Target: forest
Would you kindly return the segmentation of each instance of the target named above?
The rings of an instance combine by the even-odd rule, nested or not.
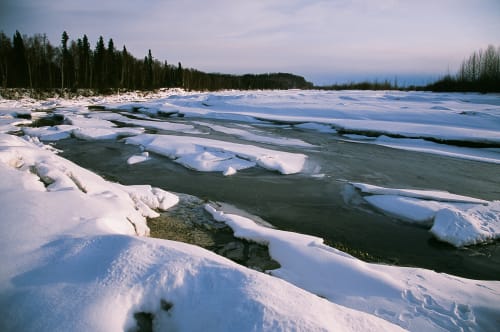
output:
[[[91,89],[101,93],[112,92],[118,89],[127,90],[148,90],[178,87],[188,90],[253,89],[271,89],[312,88],[313,85],[300,76],[286,73],[277,73],[234,75],[215,73],[207,73],[191,68],[184,68],[180,62],[175,65],[154,58],[150,49],[143,59],[135,58],[124,45],[121,50],[116,48],[112,38],[106,43],[101,35],[93,49],[86,34],[76,40],[71,40],[66,32],[62,33],[60,46],[52,45],[45,34],[36,34],[32,36],[21,35],[17,30],[12,39],[0,31],[0,84],[1,88],[56,89]]]
[[[422,90],[440,92],[500,92],[500,47],[488,46],[486,50],[474,51],[471,56],[463,61],[456,75],[448,74],[434,83],[424,86],[401,87],[388,81],[339,84],[318,87],[307,81],[304,77],[288,73],[272,73],[237,75],[217,73],[208,73],[192,68],[184,68],[181,63],[171,64],[153,57],[151,50],[141,59],[133,56],[124,45],[121,50],[117,49],[111,37],[106,43],[101,35],[93,48],[86,34],[76,40],[71,40],[65,30],[62,34],[59,46],[52,45],[45,34],[36,34],[32,36],[23,35],[17,30],[12,39],[0,30],[0,87],[4,89],[9,88],[25,88],[33,90],[52,90],[57,89],[73,91],[84,89],[95,91],[99,93],[111,93],[121,90],[152,90],[160,88],[182,88],[187,90],[210,91],[225,89],[247,90],[252,89],[304,89],[347,90],[351,89],[366,90]]]
[[[500,92],[500,45],[497,49],[493,45],[489,45],[486,49],[473,52],[469,57],[463,61],[457,74],[453,76],[449,74],[436,82],[427,86],[426,89],[433,91],[465,92],[472,91],[485,93],[490,92]]]

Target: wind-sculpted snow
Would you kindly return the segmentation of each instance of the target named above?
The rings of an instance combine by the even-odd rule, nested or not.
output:
[[[146,223],[145,217],[155,217],[159,214],[151,209],[157,209],[164,210],[177,203],[178,198],[174,195],[157,188],[152,188],[148,186],[132,186],[128,187],[106,181],[95,174],[72,163],[56,155],[51,151],[42,148],[38,145],[15,136],[0,134],[0,162],[33,177],[32,183],[36,183],[36,188],[40,188],[51,193],[56,193],[60,200],[60,204],[66,206],[66,200],[64,195],[80,197],[85,201],[88,208],[87,214],[78,217],[81,223],[95,223],[97,227],[109,228],[124,234],[133,234],[146,235],[150,233]],[[113,206],[102,215],[94,216],[91,211],[104,203]]]
[[[498,323],[497,318],[500,314],[500,281],[474,281],[416,268],[404,268],[366,263],[331,247],[326,246],[321,238],[263,227],[248,218],[219,211],[216,206],[207,204],[205,209],[212,214],[216,220],[228,224],[234,231],[235,236],[267,245],[271,256],[280,263],[281,268],[271,271],[271,274],[338,304],[378,316],[411,331],[487,331],[496,329]]]
[[[451,194],[447,192],[420,190],[396,189],[386,188],[360,183],[351,183],[364,194],[364,200],[378,209],[401,220],[412,223],[419,224],[431,227],[430,232],[440,240],[447,242],[457,247],[477,244],[494,240],[500,238],[500,201],[487,201],[464,196]]]
[[[177,197],[165,191],[147,186],[124,186],[110,182],[57,156],[40,145],[10,135],[0,134],[0,203],[1,209],[0,260],[2,264],[0,271],[0,330],[6,331],[136,331],[135,313],[146,313],[152,318],[154,330],[200,331],[401,331],[399,327],[374,316],[335,304],[274,277],[248,269],[198,247],[181,243],[135,236],[136,232],[143,235],[147,233],[143,216],[154,217],[157,213],[151,209],[166,209],[177,202]]]
[[[267,149],[251,145],[247,145],[202,138],[187,136],[159,135],[153,135],[145,134],[129,138],[125,141],[129,144],[139,145],[148,151],[164,155],[183,165],[196,170],[203,171],[216,171],[228,173],[234,173],[230,170],[239,170],[249,168],[258,165],[265,168],[278,171],[283,174],[291,174],[301,172],[304,167],[307,158],[304,154],[291,153]]]

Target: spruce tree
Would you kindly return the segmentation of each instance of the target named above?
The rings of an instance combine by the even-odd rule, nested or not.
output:
[[[7,88],[9,81],[9,73],[11,65],[11,60],[12,46],[10,38],[1,31],[0,32],[0,83],[3,88]]]
[[[22,37],[19,31],[16,32],[13,38],[12,64],[13,74],[13,87],[26,87],[27,85],[28,70],[25,52],[24,42]]]
[[[61,48],[62,46],[61,53],[61,89],[64,89],[65,83],[65,71],[67,66],[69,54],[67,46],[67,43],[69,39],[69,37],[66,31],[64,31],[62,35],[61,42]]]
[[[103,38],[101,35],[98,40],[94,54],[94,70],[93,68],[94,76],[94,87],[98,89],[104,89],[104,69],[105,53],[106,51]]]

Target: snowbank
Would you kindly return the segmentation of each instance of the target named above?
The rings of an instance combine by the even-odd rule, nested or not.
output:
[[[154,217],[159,215],[151,209],[166,209],[178,203],[178,198],[174,195],[157,188],[133,186],[127,187],[108,182],[95,174],[72,163],[58,156],[51,151],[18,137],[4,134],[0,134],[0,162],[16,169],[33,177],[32,183],[36,184],[36,188],[53,193],[60,193],[61,203],[65,202],[64,195],[81,197],[88,204],[89,214],[81,217],[81,222],[95,222],[99,227],[111,229],[126,234],[146,235],[150,233],[146,223],[145,217]],[[113,207],[97,218],[91,212],[93,204],[100,206],[104,202]]]
[[[437,331],[482,330],[487,331],[496,329],[497,318],[500,314],[500,305],[498,298],[500,291],[500,281],[475,281],[451,276],[417,268],[404,268],[366,263],[331,247],[326,246],[320,238],[263,227],[248,218],[219,211],[212,205],[206,204],[206,210],[212,214],[217,221],[226,222],[234,231],[235,236],[260,243],[268,246],[271,257],[280,263],[281,268],[271,271],[272,275],[276,276],[338,304],[378,316],[411,331]]]
[[[269,170],[276,170],[283,174],[291,174],[301,172],[305,164],[307,158],[305,155],[285,152],[267,149],[251,145],[246,145],[209,139],[187,136],[157,135],[144,134],[126,139],[126,143],[143,146],[145,150],[166,156],[187,167],[200,171],[218,171],[228,173],[230,167],[235,171],[248,168],[258,165]]]
[[[143,216],[155,216],[153,209],[166,209],[177,202],[176,196],[149,186],[124,186],[107,182],[98,176],[75,165],[34,144],[17,137],[1,134],[0,140],[0,204],[2,208],[0,244],[0,258],[2,265],[0,272],[0,327],[2,331],[129,331],[135,328],[134,314],[148,313],[156,330],[199,331],[317,331],[324,330],[347,331],[399,331],[400,328],[374,316],[332,303],[274,277],[245,268],[201,248],[176,242],[132,236],[136,233],[147,234]]]
[[[365,201],[383,212],[407,222],[430,226],[430,232],[440,240],[447,242],[457,247],[477,244],[494,240],[500,238],[500,201],[487,201],[440,191],[397,189],[386,188],[360,183],[352,183],[352,185],[363,193]]]

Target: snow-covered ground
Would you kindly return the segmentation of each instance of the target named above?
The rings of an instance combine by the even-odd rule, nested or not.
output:
[[[272,274],[338,304],[378,316],[404,328],[415,331],[495,329],[496,323],[490,311],[500,312],[499,298],[500,282],[480,282],[437,273],[422,269],[396,267],[365,263],[336,249],[326,246],[320,238],[262,227],[250,219],[232,214],[226,214],[210,204],[205,208],[219,221],[227,223],[235,232],[235,236],[267,245],[271,256],[280,263],[281,267],[272,271]]]
[[[133,330],[135,326],[134,314],[142,312],[154,314],[154,330],[205,331],[285,331],[296,330],[309,331],[322,330],[399,331],[399,327],[372,315],[353,310],[324,299],[277,278],[245,268],[201,248],[181,243],[135,236],[149,234],[144,217],[155,217],[157,213],[150,209],[166,209],[177,203],[177,197],[160,189],[147,186],[123,186],[105,181],[100,177],[56,155],[39,144],[9,135],[0,134],[0,194],[2,234],[0,238],[0,257],[2,264],[0,271],[0,305],[2,317],[0,325],[2,331],[106,331]]]
[[[150,154],[162,154],[191,169],[230,175],[248,167],[259,167],[285,175],[308,172],[308,152],[320,149],[315,144],[292,137],[295,131],[309,131],[334,138],[496,164],[500,163],[500,97],[496,95],[461,94],[437,94],[418,92],[231,91],[215,93],[191,93],[175,90],[144,96],[133,94],[91,98],[13,101],[0,99],[0,197],[2,233],[0,237],[0,291],[1,329],[7,331],[43,331],[47,330],[98,331],[134,330],[134,313],[145,312],[153,315],[155,330],[171,329],[183,331],[230,330],[306,331],[325,330],[384,331],[406,329],[414,331],[482,330],[489,331],[498,328],[500,313],[500,281],[470,280],[422,269],[369,264],[325,245],[321,238],[262,227],[247,218],[221,211],[217,205],[207,205],[206,209],[219,221],[229,224],[236,236],[267,245],[271,255],[282,266],[269,275],[250,270],[198,247],[175,242],[148,238],[147,218],[153,218],[179,201],[175,195],[150,185],[126,186],[111,182],[62,158],[46,143],[71,137],[87,140],[114,140],[126,137],[123,142],[140,146],[143,151],[128,158],[127,163],[149,162]],[[392,189],[361,183],[350,183],[365,202],[400,220],[425,224],[438,239],[460,246],[495,240],[500,232],[500,201],[488,201],[434,190]],[[34,128],[29,125],[38,119],[54,115],[63,119],[63,123]],[[290,135],[284,138],[271,128],[288,131]],[[105,109],[89,110],[87,105],[102,105]]]
[[[496,163],[500,163],[500,97],[494,94],[488,95],[472,94],[383,91],[377,92],[355,91],[254,91],[250,92],[230,91],[215,93],[193,93],[176,90],[147,95],[128,94],[103,97],[81,98],[69,100],[54,99],[46,101],[23,100],[13,101],[0,100],[0,127],[2,131],[12,130],[14,125],[28,121],[16,118],[15,114],[36,114],[33,110],[40,111],[58,107],[57,112],[66,113],[62,110],[69,108],[73,114],[67,116],[68,122],[78,125],[82,138],[108,137],[109,123],[103,122],[99,125],[79,122],[78,114],[93,117],[84,106],[97,104],[131,113],[138,113],[148,120],[134,119],[114,114],[109,119],[142,127],[154,128],[177,132],[194,133],[204,132],[205,127],[195,128],[203,123],[177,123],[170,121],[151,121],[150,116],[163,116],[195,118],[237,120],[256,125],[266,123],[285,123],[296,129],[316,130],[331,133],[338,132],[347,139],[353,140],[352,134],[357,134],[356,141],[382,145],[391,147]],[[220,131],[252,141],[266,142],[277,145],[291,145],[306,146],[307,142],[292,141],[276,137],[266,137],[250,130],[209,125],[212,130]],[[133,135],[137,133],[116,128],[116,135]],[[54,139],[54,132],[48,131],[45,135],[47,140]],[[44,133],[33,131],[29,134],[44,138]],[[68,131],[68,127],[56,128],[51,131]],[[459,146],[444,144],[450,142]]]

